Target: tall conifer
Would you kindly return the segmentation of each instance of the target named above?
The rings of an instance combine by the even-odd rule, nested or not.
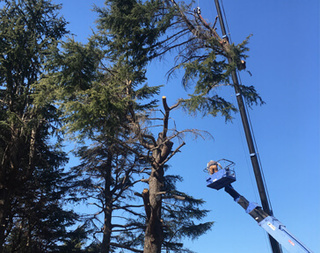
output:
[[[105,9],[98,9],[100,16],[98,22],[99,34],[98,39],[106,45],[106,49],[111,60],[116,63],[113,73],[118,74],[119,81],[128,84],[126,91],[127,97],[134,99],[128,105],[128,110],[129,127],[131,131],[131,141],[139,144],[144,148],[140,151],[127,147],[139,155],[140,159],[145,161],[147,167],[143,170],[147,177],[141,181],[148,183],[148,187],[141,193],[135,194],[142,197],[144,204],[144,216],[139,215],[135,218],[130,219],[131,225],[130,230],[118,238],[124,247],[142,253],[141,247],[143,242],[143,252],[157,253],[164,249],[179,252],[189,252],[180,241],[185,237],[196,237],[206,232],[211,227],[213,223],[195,224],[195,220],[203,218],[207,211],[198,208],[203,202],[178,191],[175,187],[175,183],[181,177],[169,176],[165,174],[167,163],[171,157],[179,151],[181,146],[173,147],[175,138],[181,135],[184,131],[169,135],[168,123],[170,110],[177,106],[169,107],[163,99],[165,114],[161,123],[164,129],[157,134],[151,127],[158,124],[153,121],[148,107],[141,107],[139,99],[146,99],[157,93],[147,93],[143,95],[142,91],[146,91],[146,86],[140,88],[145,78],[146,66],[152,60],[160,56],[166,49],[166,45],[163,41],[166,34],[172,23],[173,11],[169,8],[165,9],[162,1],[136,1],[132,0],[126,1],[111,0],[106,2]],[[167,199],[178,209],[170,208],[162,199]],[[177,214],[186,207],[190,209],[188,214],[182,215]],[[179,224],[171,217],[179,218]],[[138,210],[133,213],[138,215]]]
[[[66,176],[60,167],[67,161],[66,155],[57,144],[53,143],[51,138],[58,126],[58,112],[51,102],[43,99],[41,104],[36,103],[35,97],[39,89],[38,82],[45,73],[46,62],[51,56],[53,50],[57,48],[58,42],[67,32],[65,28],[66,21],[58,16],[59,6],[45,0],[7,0],[1,5],[0,16],[0,151],[1,158],[0,169],[0,253],[4,250],[9,252],[49,252],[56,249],[58,241],[63,239],[67,233],[66,227],[71,224],[76,216],[71,212],[64,211],[62,207],[62,198],[66,192]]]

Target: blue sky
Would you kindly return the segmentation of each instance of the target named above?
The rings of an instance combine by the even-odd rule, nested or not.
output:
[[[233,43],[239,43],[252,33],[249,45],[250,50],[246,68],[252,73],[252,77],[246,72],[241,73],[242,84],[254,85],[266,103],[262,106],[255,106],[249,112],[267,185],[275,216],[298,238],[315,252],[320,252],[320,137],[319,40],[319,2],[315,0],[277,0],[261,1],[247,0],[241,1],[223,0]],[[196,197],[206,200],[205,208],[211,210],[206,220],[215,222],[213,229],[198,240],[185,242],[191,249],[201,253],[222,252],[226,253],[271,252],[266,233],[223,190],[217,191],[207,188],[205,183],[206,175],[203,170],[209,160],[228,159],[236,163],[237,180],[234,184],[235,189],[251,201],[260,202],[239,115],[235,115],[233,122],[226,124],[221,117],[213,118],[190,117],[180,110],[171,113],[178,130],[193,128],[209,131],[215,139],[205,141],[186,138],[187,145],[170,162],[172,174],[179,174],[185,177],[179,188]],[[84,42],[91,33],[96,15],[91,11],[93,4],[103,6],[103,0],[55,0],[54,2],[63,4],[62,13],[69,23],[69,29],[75,36],[76,40]],[[169,59],[150,66],[148,84],[153,85],[166,84],[160,95],[166,95],[170,106],[180,97],[185,97],[187,93],[182,87],[179,77],[166,81],[165,72],[173,65]],[[197,0],[194,7],[200,6],[204,18],[212,22],[216,15],[213,0]],[[223,91],[231,101],[236,102],[233,89]]]

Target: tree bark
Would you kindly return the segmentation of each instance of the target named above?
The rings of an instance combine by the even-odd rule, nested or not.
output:
[[[112,229],[111,218],[112,220],[112,207],[110,207],[109,205],[105,207],[104,212],[104,216],[103,233],[103,237],[101,247],[101,253],[109,253],[110,251],[110,245]]]
[[[156,169],[152,167],[152,171],[149,180],[149,202],[148,204],[150,208],[150,217],[147,217],[147,226],[145,231],[144,248],[144,253],[161,253],[161,248],[163,240],[163,231],[161,217],[162,198],[161,194],[158,194],[161,190],[163,183],[163,177],[164,175],[162,167]]]

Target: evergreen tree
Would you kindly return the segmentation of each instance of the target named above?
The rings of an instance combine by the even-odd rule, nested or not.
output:
[[[60,88],[54,92],[54,97],[61,102],[60,107],[64,113],[65,129],[67,133],[73,135],[75,139],[79,141],[79,147],[75,152],[82,162],[72,169],[74,175],[78,176],[77,189],[84,199],[92,199],[97,209],[97,213],[90,216],[95,229],[93,234],[101,234],[102,241],[100,246],[101,252],[109,252],[118,246],[117,239],[120,233],[118,227],[126,227],[126,221],[114,224],[112,220],[114,215],[124,212],[131,213],[131,205],[123,204],[125,199],[130,199],[131,188],[134,184],[134,174],[140,172],[142,164],[137,153],[140,147],[134,143],[130,143],[129,123],[127,118],[129,105],[135,103],[133,98],[127,95],[131,85],[131,81],[125,81],[120,74],[132,74],[119,63],[115,63],[112,69],[106,69],[103,65],[102,59],[105,55],[103,51],[96,47],[96,42],[90,41],[86,46],[71,40],[63,45],[64,51],[62,55],[55,57],[51,66],[60,70],[42,82],[42,88],[51,89],[51,83],[60,83]],[[135,98],[148,97],[148,93],[156,92],[158,88],[150,88],[143,86],[134,96]],[[152,107],[153,101],[144,105],[139,105],[140,109],[147,107]],[[92,145],[84,145],[87,141]],[[142,73],[133,73],[137,76]]]
[[[67,160],[66,155],[58,144],[52,144],[52,137],[59,123],[58,118],[59,116],[55,106],[47,100],[43,99],[41,103],[35,102],[42,100],[35,99],[39,90],[38,83],[45,71],[46,62],[58,45],[58,41],[67,33],[65,27],[66,21],[58,16],[60,6],[51,4],[48,0],[29,0],[25,1],[15,0],[8,0],[3,3],[0,12],[0,80],[1,84],[0,97],[0,153],[1,157],[0,170],[0,252],[49,252],[55,250],[59,241],[67,236],[67,226],[73,224],[76,214],[63,210],[62,203],[62,198],[66,193],[68,186],[67,176],[60,167],[64,165]],[[58,140],[59,136],[56,135],[53,140]]]
[[[194,91],[189,98],[180,100],[180,104],[186,108],[190,113],[200,112],[204,115],[210,114],[216,116],[220,113],[228,120],[232,118],[232,112],[237,111],[234,105],[218,95],[216,87],[231,85],[229,79],[232,71],[236,68],[243,69],[243,62],[246,57],[245,53],[248,49],[246,46],[247,40],[238,45],[230,44],[218,35],[214,28],[206,23],[200,15],[190,10],[190,6],[170,0],[166,1],[114,1],[106,1],[106,8],[97,10],[100,12],[99,28],[105,36],[104,41],[109,47],[111,56],[124,62],[133,69],[144,65],[142,63],[164,56],[166,52],[178,49],[177,61],[172,71],[178,68],[185,68],[183,83],[186,88],[194,84]],[[160,252],[165,241],[162,220],[163,211],[160,191],[164,184],[165,178],[163,162],[172,150],[173,143],[166,136],[162,136],[162,131],[156,139],[152,134],[142,132],[139,141],[152,155],[147,160],[151,166],[148,182],[150,187],[142,195],[145,201],[146,214],[147,220],[144,238],[144,252]],[[241,88],[242,94],[249,104],[263,102],[252,86],[243,86]],[[205,232],[211,225],[206,223],[199,231]],[[186,226],[180,231],[185,231],[186,236],[190,230]],[[141,125],[133,116],[133,124]],[[232,59],[228,64],[226,59]],[[135,130],[140,129],[137,125]]]
[[[194,213],[198,212],[197,220],[205,216],[206,210],[197,209],[195,205],[201,205],[202,201],[193,198],[177,191],[174,186],[174,181],[165,175],[166,162],[179,150],[181,146],[177,147],[174,152],[172,139],[185,132],[168,136],[168,125],[169,113],[175,106],[169,108],[164,100],[165,115],[163,121],[163,130],[159,134],[157,138],[153,137],[154,133],[149,130],[150,126],[146,122],[153,124],[148,115],[148,107],[141,111],[141,106],[133,101],[129,104],[129,126],[132,132],[132,141],[138,142],[145,150],[134,150],[127,146],[149,165],[144,171],[149,179],[141,180],[148,183],[149,189],[144,190],[142,194],[136,194],[143,197],[145,214],[130,219],[130,230],[126,232],[118,239],[125,248],[139,252],[139,247],[144,243],[144,252],[159,252],[164,248],[171,250],[187,251],[177,240],[187,236],[201,235],[211,227],[212,223],[194,225],[187,234],[187,228],[184,233],[178,233],[188,226],[187,220],[193,222]],[[133,100],[141,92],[138,88],[145,79],[145,66],[153,59],[160,56],[161,52],[164,48],[164,44],[160,42],[162,37],[171,25],[172,11],[163,9],[162,1],[114,1],[106,1],[106,9],[98,9],[100,16],[98,22],[100,43],[105,43],[110,60],[119,62],[114,73],[118,74],[118,79],[127,84],[126,95]],[[172,220],[168,223],[170,228],[166,229],[162,217],[173,215],[179,216],[177,210],[165,209],[161,194],[164,190],[165,198],[171,199],[180,198],[181,202],[177,206],[182,209],[184,205],[190,208],[189,214],[180,219],[180,226]],[[164,185],[170,186],[167,190]],[[146,99],[145,95],[140,98]],[[138,214],[139,210],[133,213]]]

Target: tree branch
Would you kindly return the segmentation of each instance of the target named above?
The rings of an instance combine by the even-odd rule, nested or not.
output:
[[[170,160],[178,151],[179,153],[179,149],[186,144],[185,143],[184,141],[183,143],[179,145],[179,147],[175,149],[175,151],[170,154],[163,162],[161,162],[160,166],[164,165],[164,164]]]

